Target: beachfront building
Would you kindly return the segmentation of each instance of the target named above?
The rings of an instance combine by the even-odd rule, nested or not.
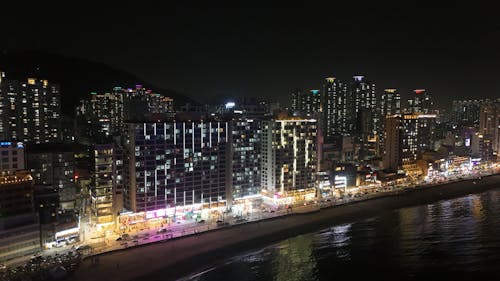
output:
[[[228,158],[230,159],[228,170],[231,174],[230,186],[228,186],[228,191],[232,194],[227,198],[235,201],[239,201],[254,197],[260,195],[261,187],[261,144],[262,122],[261,120],[235,116],[229,123],[229,140],[230,148]]]
[[[130,123],[126,125],[127,138],[125,147],[124,170],[125,174],[124,197],[124,208],[136,214],[133,220],[121,221],[122,224],[130,224],[137,218],[165,218],[170,221],[186,218],[209,216],[210,209],[221,210],[226,207],[226,196],[229,177],[227,169],[228,122],[212,121],[187,121],[152,122]],[[201,214],[201,209],[206,209],[207,214]]]
[[[123,184],[123,161],[120,147],[112,142],[107,144],[97,144],[93,146],[93,158],[91,170],[91,182],[90,186],[91,208],[91,224],[96,227],[97,231],[110,228],[114,228],[114,224],[118,211],[121,211],[123,197],[121,196]]]
[[[262,186],[264,194],[268,199],[271,198],[276,203],[290,203],[298,201],[309,200],[316,196],[316,176],[317,166],[316,139],[317,123],[315,119],[305,119],[285,117],[276,119],[263,121],[262,138]]]

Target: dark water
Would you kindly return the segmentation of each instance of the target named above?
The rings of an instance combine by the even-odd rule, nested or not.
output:
[[[486,192],[420,206],[407,208],[376,214],[371,218],[340,225],[335,225],[317,232],[291,238],[265,248],[234,257],[203,272],[187,277],[186,280],[212,281],[233,280],[244,281],[251,280],[338,280],[342,278],[376,280],[500,280],[500,189],[494,189]]]

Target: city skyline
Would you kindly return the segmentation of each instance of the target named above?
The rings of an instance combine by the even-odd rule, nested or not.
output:
[[[282,4],[154,3],[112,3],[30,4],[20,1],[8,4],[4,19],[8,24],[0,44],[0,280],[108,280],[168,280],[199,272],[200,280],[272,280],[277,279],[320,280],[345,273],[356,280],[358,267],[363,278],[386,272],[389,278],[435,276],[435,272],[475,276],[498,276],[500,256],[496,235],[500,221],[483,219],[498,217],[500,192],[500,99],[494,77],[498,76],[500,37],[496,36],[500,22],[489,7],[364,4],[357,3],[329,4],[293,3]],[[277,259],[264,267],[238,266],[234,272],[216,276],[248,250],[279,242],[290,245],[296,239],[304,241],[293,247],[278,247]],[[364,225],[373,221],[382,226],[370,232]],[[232,256],[232,261],[216,264]]]
[[[20,21],[7,32],[10,39],[0,44],[0,49],[8,51],[29,50],[48,50],[54,53],[97,61],[129,72],[160,87],[171,88],[203,103],[215,99],[265,96],[286,104],[291,90],[295,88],[319,89],[324,78],[333,76],[346,81],[353,75],[361,74],[377,84],[377,90],[396,87],[405,99],[413,89],[427,88],[434,96],[438,105],[448,105],[452,98],[495,97],[494,75],[498,75],[499,55],[494,51],[500,45],[495,33],[500,23],[488,7],[444,7],[360,6],[345,4],[335,6],[294,4],[260,7],[256,5],[196,5],[192,4],[146,5],[135,11],[135,5],[124,3],[119,6],[80,4],[78,12],[66,6],[9,4],[13,11],[22,11]]]

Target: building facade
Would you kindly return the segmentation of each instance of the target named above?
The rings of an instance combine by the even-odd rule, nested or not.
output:
[[[114,227],[117,213],[121,210],[122,205],[120,201],[124,199],[121,196],[123,185],[123,161],[120,149],[117,144],[110,143],[108,144],[97,144],[93,146],[93,158],[91,172],[91,183],[90,187],[91,197],[91,224],[97,226],[98,230],[110,227]]]
[[[332,138],[338,135],[346,135],[350,133],[352,129],[351,116],[351,110],[350,105],[352,102],[348,93],[347,84],[344,83],[333,77],[330,77],[325,79],[323,91],[324,95],[322,108],[323,112],[322,116],[323,130],[323,134],[325,138],[325,143],[330,142]]]
[[[316,148],[316,141],[317,121],[313,119],[288,119],[263,121],[262,146],[262,188],[266,190],[268,195],[272,196],[276,195],[286,197],[295,196],[298,191],[315,192],[316,186],[317,159]]]
[[[61,110],[59,85],[50,83],[46,80],[42,80],[34,78],[29,78],[25,81],[9,80],[5,78],[5,74],[0,72],[0,76],[4,76],[0,81],[0,139],[7,140],[40,143],[56,142],[61,140]]]
[[[196,204],[208,207],[216,207],[225,205],[227,192],[226,188],[229,184],[228,161],[227,157],[229,126],[228,122],[206,121],[188,121],[184,122],[134,123],[127,124],[127,138],[125,164],[124,168],[126,181],[124,191],[124,200],[125,208],[134,212],[144,212],[177,207],[193,206]]]
[[[25,160],[24,143],[22,142],[0,141],[0,169],[3,175],[12,174],[16,171],[21,170],[25,170]]]
[[[229,124],[229,144],[231,148],[229,152],[230,166],[231,178],[231,186],[227,188],[232,194],[231,199],[236,200],[260,194],[261,188],[261,145],[262,121],[257,119],[250,119],[242,116],[231,120]]]
[[[60,208],[64,210],[73,210],[75,206],[76,196],[76,188],[74,180],[75,161],[74,154],[74,149],[68,145],[56,144],[43,144],[39,145],[28,147],[27,154],[27,166],[31,173],[35,185],[51,186],[58,190],[59,194]]]
[[[40,229],[34,208],[33,199],[33,181],[28,171],[19,171],[13,174],[0,176],[0,262],[11,259],[35,253],[41,250],[40,241]]]

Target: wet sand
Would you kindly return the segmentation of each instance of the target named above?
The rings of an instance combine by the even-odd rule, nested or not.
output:
[[[473,180],[468,180],[420,189],[407,192],[394,196],[387,196],[324,209],[311,213],[290,215],[234,226],[158,243],[150,244],[103,254],[99,255],[99,265],[92,265],[89,259],[84,260],[70,280],[175,280],[206,269],[217,262],[249,250],[261,248],[287,238],[302,234],[316,231],[337,224],[356,221],[374,216],[382,212],[463,196],[468,194],[477,193],[500,186],[500,175],[484,177],[473,185]]]

